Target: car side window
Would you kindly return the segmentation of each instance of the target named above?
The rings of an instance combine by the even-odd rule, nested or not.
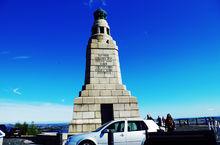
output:
[[[138,131],[147,130],[148,128],[144,122],[142,121],[128,121],[128,132],[134,131]]]
[[[108,129],[114,132],[124,132],[125,122],[123,121],[118,121],[120,122],[116,122],[108,126],[106,129]]]

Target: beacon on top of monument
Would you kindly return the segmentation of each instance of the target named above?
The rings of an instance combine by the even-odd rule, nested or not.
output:
[[[94,12],[94,16],[95,20],[104,19],[106,20],[107,14],[108,13],[104,10],[100,8],[98,9]]]
[[[118,50],[118,48],[115,41],[113,39],[110,34],[110,28],[107,21],[106,22],[107,12],[100,8],[94,12],[94,22],[92,28],[92,34],[89,41],[88,46],[90,48],[112,48]]]
[[[110,35],[110,29],[108,24],[106,20],[107,14],[105,10],[104,12],[104,10],[100,8],[98,9],[94,12],[94,21],[95,19],[92,29],[92,35]]]

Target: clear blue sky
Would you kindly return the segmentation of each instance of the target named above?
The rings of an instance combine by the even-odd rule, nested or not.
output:
[[[132,93],[132,95],[137,96],[142,116],[150,112],[153,116],[171,114],[175,117],[184,117],[214,115],[220,115],[220,0],[137,0],[133,1],[85,0],[0,0],[0,7],[0,116],[8,116],[8,119],[0,121],[21,121],[18,116],[16,110],[20,109],[20,112],[28,113],[28,106],[33,109],[48,107],[70,110],[63,114],[69,114],[60,120],[58,114],[56,120],[49,117],[43,121],[67,121],[71,120],[72,113],[73,99],[79,92],[84,81],[85,59],[86,47],[93,21],[93,11],[98,8],[101,7],[108,12],[108,21],[111,28],[111,34],[118,44],[123,82]],[[11,109],[6,111],[6,107]],[[24,119],[29,120],[28,116]]]

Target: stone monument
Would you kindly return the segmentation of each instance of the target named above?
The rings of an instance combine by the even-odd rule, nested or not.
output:
[[[85,80],[84,85],[81,90],[78,97],[75,98],[74,103],[73,119],[69,125],[69,133],[80,133],[94,130],[100,126],[100,125],[112,120],[130,118],[139,118],[139,111],[137,101],[135,97],[131,96],[130,91],[126,90],[126,86],[122,84],[118,52],[118,48],[115,41],[112,38],[110,34],[110,29],[106,19],[107,14],[104,10],[99,9],[94,12],[94,18],[95,20],[92,29],[92,34],[90,38],[87,46],[86,59],[86,67]]]

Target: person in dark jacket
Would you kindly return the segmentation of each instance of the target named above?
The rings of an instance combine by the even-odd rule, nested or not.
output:
[[[163,126],[162,119],[160,116],[158,116],[157,121],[157,123],[159,127]]]
[[[165,121],[165,127],[167,130],[167,132],[171,132],[175,130],[175,123],[171,115],[169,114],[167,114],[167,117]]]

